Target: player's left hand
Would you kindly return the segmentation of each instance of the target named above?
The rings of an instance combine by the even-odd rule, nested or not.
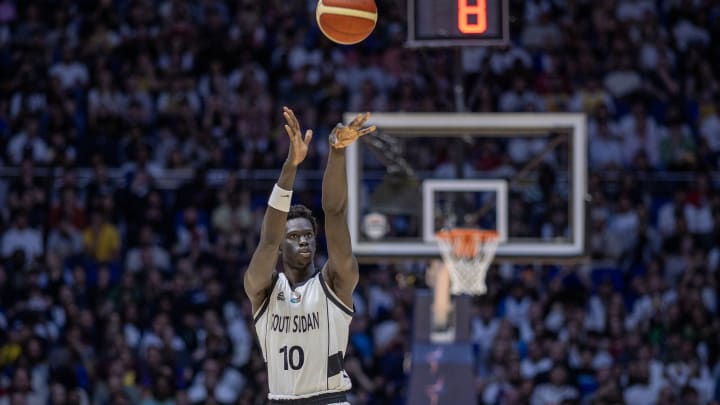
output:
[[[331,146],[336,149],[340,149],[346,147],[362,136],[373,132],[377,129],[374,125],[364,129],[361,128],[370,116],[370,112],[363,114],[359,114],[346,126],[340,123],[334,128],[329,137],[329,141]]]

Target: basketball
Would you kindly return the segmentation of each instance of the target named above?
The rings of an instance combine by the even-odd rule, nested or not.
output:
[[[365,39],[371,34],[375,27],[377,20],[377,7],[374,0],[319,0],[316,9],[316,17],[319,28],[326,37],[336,43],[344,45],[350,45],[358,43]]]

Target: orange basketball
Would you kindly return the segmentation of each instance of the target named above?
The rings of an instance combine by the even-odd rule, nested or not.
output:
[[[364,40],[371,34],[375,27],[378,15],[377,11],[377,7],[374,0],[319,0],[316,9],[316,17],[319,28],[327,38],[339,44],[346,45],[356,44]]]

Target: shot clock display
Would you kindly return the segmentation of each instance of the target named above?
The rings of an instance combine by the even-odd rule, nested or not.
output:
[[[408,40],[407,45],[411,47],[436,46],[456,46],[499,45],[509,42],[508,7],[508,0],[408,0]]]

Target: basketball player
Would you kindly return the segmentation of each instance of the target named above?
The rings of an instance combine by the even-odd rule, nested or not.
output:
[[[330,150],[322,184],[322,204],[325,216],[325,231],[327,240],[328,260],[320,271],[316,270],[314,259],[316,249],[317,223],[310,210],[301,205],[291,205],[292,189],[297,169],[306,157],[313,132],[308,130],[303,134],[293,111],[286,107],[283,112],[286,122],[285,129],[290,139],[289,153],[269,199],[261,230],[260,239],[244,277],[245,290],[252,303],[255,327],[268,371],[270,404],[347,404],[346,393],[351,387],[351,382],[343,367],[353,309],[352,295],[359,278],[357,262],[352,252],[349,232],[346,221],[347,189],[345,148],[361,136],[374,131],[374,127],[361,129],[370,114],[359,114],[348,126],[338,125],[330,136]],[[278,258],[282,263],[282,272],[275,271]]]

